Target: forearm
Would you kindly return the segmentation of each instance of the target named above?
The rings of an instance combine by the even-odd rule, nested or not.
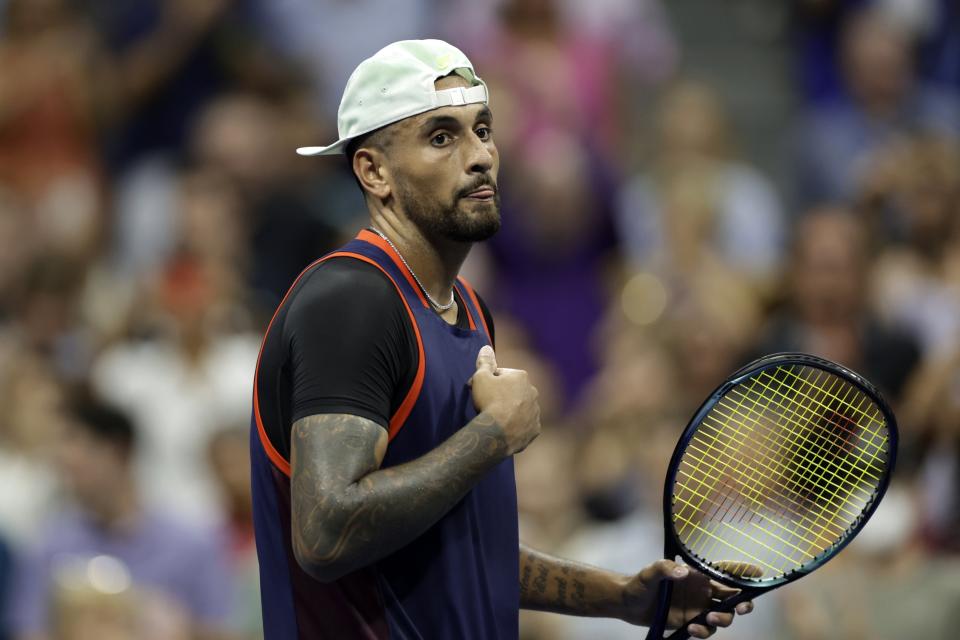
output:
[[[385,556],[415,539],[438,520],[467,493],[484,474],[508,455],[508,445],[502,429],[488,414],[481,413],[442,444],[422,457],[399,466],[375,470],[380,461],[368,460],[367,472],[361,475],[356,470],[340,466],[322,451],[322,441],[300,442],[297,448],[303,461],[293,479],[294,547],[302,566],[319,579],[335,579]],[[353,416],[339,416],[344,424],[332,426],[350,433],[358,427]],[[359,433],[355,439],[346,438],[346,446],[369,447],[369,443]]]
[[[630,603],[624,587],[630,577],[588,565],[554,557],[521,544],[520,549],[520,604],[521,608],[581,616],[620,618]]]

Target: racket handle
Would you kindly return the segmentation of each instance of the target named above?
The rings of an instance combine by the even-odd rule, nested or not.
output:
[[[660,581],[658,592],[658,605],[653,623],[650,625],[646,640],[663,640],[672,596],[673,585],[673,581],[664,579]]]
[[[709,613],[714,611],[721,612],[731,612],[739,604],[753,597],[755,593],[744,591],[738,594],[721,603],[718,607],[705,610],[693,618],[685,622],[682,626],[664,640],[687,640],[690,636],[688,629],[689,625],[694,624],[709,626],[706,621],[706,617]]]

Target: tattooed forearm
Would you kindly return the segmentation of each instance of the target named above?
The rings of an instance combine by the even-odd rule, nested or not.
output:
[[[554,557],[521,544],[520,551],[520,592],[522,608],[533,609],[582,616],[612,616],[622,608],[622,596],[625,576],[590,566]]]
[[[298,562],[309,573],[320,580],[332,580],[385,556],[416,538],[455,505],[489,469],[507,456],[508,446],[502,429],[489,415],[482,413],[430,453],[405,464],[385,469],[379,469],[386,446],[387,432],[374,422],[356,416],[331,414],[311,416],[295,422],[292,431],[291,454],[292,525],[293,546]]]

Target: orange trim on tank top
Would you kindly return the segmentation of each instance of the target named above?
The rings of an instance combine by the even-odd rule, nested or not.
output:
[[[425,356],[422,338],[414,315],[397,283],[382,266],[366,256],[350,252],[335,252],[315,261],[302,271],[288,290],[272,317],[264,336],[258,356],[256,373],[259,374],[260,362],[267,337],[276,318],[290,294],[305,274],[318,264],[334,257],[349,257],[371,264],[383,272],[397,290],[410,318],[416,337],[419,355],[417,372],[409,390],[403,401],[391,418],[388,425],[388,441],[392,440],[403,426],[419,396],[425,375]],[[255,375],[253,394],[254,414],[260,440],[269,458],[278,469],[288,477],[292,476],[290,463],[280,454],[269,440],[260,415],[257,379],[259,375]]]
[[[397,267],[411,286],[425,308],[430,308],[428,302],[410,270],[404,263],[397,252],[382,237],[365,229],[359,232],[356,238],[373,245],[384,251]]]
[[[479,317],[488,340],[491,344],[493,346],[490,332],[487,323],[477,296],[471,285],[462,277],[458,277],[458,280],[467,292]]]

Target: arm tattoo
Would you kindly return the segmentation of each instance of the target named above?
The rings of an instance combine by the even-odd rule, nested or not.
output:
[[[520,599],[522,608],[583,616],[614,616],[623,607],[623,576],[591,566],[557,558],[521,545],[520,550]]]
[[[379,469],[388,436],[379,424],[360,417],[340,414],[316,415],[299,420],[293,425],[291,443],[292,543],[298,562],[309,573],[320,580],[331,580],[378,560],[415,539],[438,520],[463,497],[488,470],[507,456],[507,441],[502,429],[488,414],[482,413],[436,448],[418,459],[388,469]]]

